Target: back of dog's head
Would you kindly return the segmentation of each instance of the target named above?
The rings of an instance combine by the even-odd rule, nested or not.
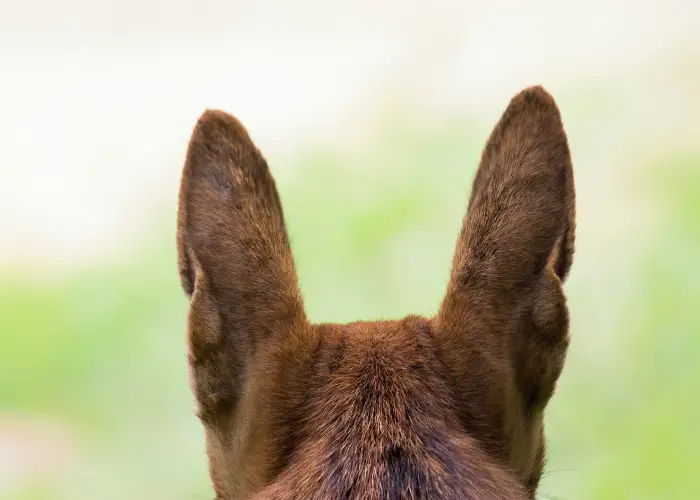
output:
[[[188,342],[191,383],[205,430],[212,482],[218,499],[533,499],[544,464],[543,410],[553,393],[568,347],[568,316],[562,285],[572,263],[574,238],[574,188],[569,149],[556,103],[541,87],[524,90],[513,99],[486,144],[454,255],[450,280],[439,311],[434,318],[410,316],[402,320],[313,325],[306,319],[277,189],[269,169],[240,122],[221,111],[206,111],[194,128],[181,184],[178,229],[179,262],[182,285],[190,299]]]

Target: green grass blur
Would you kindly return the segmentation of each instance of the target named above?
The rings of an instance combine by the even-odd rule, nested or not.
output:
[[[626,166],[609,173],[594,164],[596,111],[585,96],[565,97],[564,118],[569,127],[579,197],[578,252],[567,290],[571,312],[573,341],[558,391],[548,410],[549,463],[541,488],[542,497],[562,499],[694,499],[700,492],[700,476],[696,472],[700,435],[694,429],[700,418],[700,365],[696,359],[700,348],[700,196],[700,150],[691,148],[628,157]],[[174,204],[123,260],[56,279],[27,281],[22,269],[4,270],[0,279],[0,390],[3,412],[23,421],[35,419],[52,422],[65,439],[55,464],[0,495],[10,499],[211,499],[200,427],[192,412],[184,355],[184,328],[187,303],[179,287],[175,253]],[[342,321],[435,312],[444,291],[453,249],[487,129],[457,120],[427,129],[398,118],[387,122],[386,132],[352,156],[332,151],[313,151],[292,160],[300,166],[278,182],[309,316],[315,321]]]

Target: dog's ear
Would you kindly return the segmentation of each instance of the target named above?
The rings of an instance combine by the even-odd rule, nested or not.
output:
[[[180,276],[183,288],[190,299],[189,336],[189,354],[193,387],[201,416],[210,419],[236,405],[245,365],[256,345],[274,336],[283,336],[307,326],[278,192],[267,165],[242,125],[232,116],[220,111],[206,111],[199,120],[193,132],[187,153],[180,189],[177,240]]]
[[[517,471],[524,483],[535,485],[539,477],[538,469],[520,470],[522,455],[541,439],[541,430],[537,425],[562,369],[568,343],[568,315],[562,285],[572,264],[574,241],[575,194],[570,152],[558,109],[552,97],[540,86],[525,90],[513,98],[492,133],[484,150],[455,252],[448,289],[435,320],[435,336],[458,386],[461,419],[490,450]]]
[[[464,220],[453,263],[451,288],[456,289],[466,285],[511,290],[526,287],[538,278],[549,264],[557,277],[563,281],[567,276],[573,260],[574,239],[575,197],[571,162],[568,144],[558,109],[552,97],[542,87],[534,87],[525,90],[513,98],[487,142],[473,185],[468,211]]]
[[[513,98],[487,142],[473,185],[468,214],[465,219],[462,236],[467,236],[474,255],[486,253],[495,255],[499,246],[502,256],[507,248],[518,253],[511,259],[504,259],[498,264],[510,264],[502,271],[535,274],[541,271],[543,261],[549,258],[558,277],[564,281],[568,275],[573,259],[575,231],[575,193],[569,147],[555,100],[541,87],[533,87],[525,90]]]

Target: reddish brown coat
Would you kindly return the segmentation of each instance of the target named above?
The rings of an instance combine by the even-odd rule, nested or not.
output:
[[[435,318],[410,316],[402,320],[312,325],[305,316],[278,192],[266,163],[240,122],[222,111],[205,111],[193,131],[182,178],[178,224],[179,267],[183,288],[190,298],[188,343],[191,383],[205,430],[212,482],[218,499],[292,500],[506,499],[533,499],[544,464],[543,412],[562,369],[568,343],[568,315],[562,288],[573,258],[575,197],[569,149],[557,105],[542,87],[532,87],[514,97],[486,144],[456,249],[447,293]]]

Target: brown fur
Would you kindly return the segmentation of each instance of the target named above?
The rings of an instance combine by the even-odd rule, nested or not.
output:
[[[240,122],[222,111],[205,111],[193,131],[182,179],[178,225],[179,266],[183,287],[191,298],[188,337],[191,382],[205,431],[212,480],[217,499],[296,500],[364,499],[371,500],[426,499],[533,499],[544,464],[543,412],[562,368],[568,343],[568,316],[562,285],[572,263],[574,239],[574,183],[567,141],[555,101],[539,86],[520,92],[511,102],[486,144],[458,242],[447,292],[437,315],[429,319],[409,315],[404,320],[311,325],[305,315],[278,194],[268,167]]]

